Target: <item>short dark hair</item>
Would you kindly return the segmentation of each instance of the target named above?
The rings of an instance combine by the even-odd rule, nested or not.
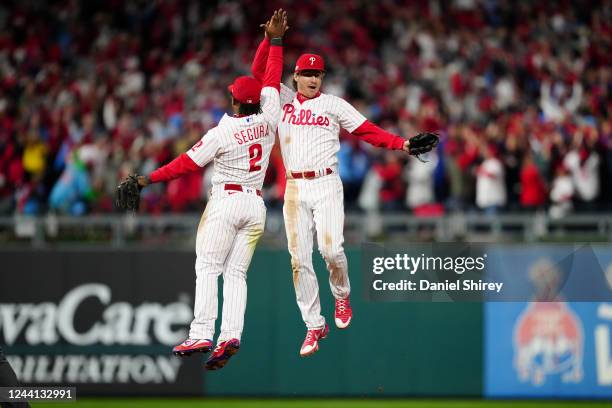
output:
[[[252,104],[239,103],[238,114],[246,116],[256,114],[261,114],[262,112],[261,107],[259,101],[258,103]]]

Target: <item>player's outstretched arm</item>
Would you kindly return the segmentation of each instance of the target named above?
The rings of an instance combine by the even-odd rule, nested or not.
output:
[[[117,186],[115,204],[118,209],[137,211],[139,207],[141,190],[146,186],[152,183],[162,181],[167,181],[199,169],[199,167],[187,154],[183,153],[168,164],[157,169],[148,176],[135,174],[131,174]]]
[[[266,36],[260,43],[255,54],[251,67],[252,74],[254,78],[261,82],[263,81],[264,74],[270,46],[269,40]]]
[[[200,168],[187,153],[183,153],[169,163],[155,170],[147,177],[142,177],[146,180],[142,180],[145,186],[148,184],[172,180],[197,170]],[[140,178],[138,183],[142,184],[141,180]]]
[[[408,139],[407,140],[384,130],[366,120],[365,122],[352,133],[373,146],[396,150],[402,150],[418,158],[422,161],[419,156],[432,150],[436,147],[439,141],[439,136],[435,133],[428,132],[420,133]]]
[[[154,183],[167,181],[181,177],[187,174],[198,170],[214,159],[218,152],[219,148],[218,138],[216,136],[217,132],[217,128],[213,128],[206,133],[193,147],[186,152],[181,154],[169,163],[155,170],[148,176],[141,176],[137,177],[139,185],[143,187],[149,184]]]
[[[287,22],[287,15],[285,11],[279,8],[274,14],[268,23],[266,23],[266,34],[270,41],[270,49],[266,63],[266,67],[263,80],[263,87],[273,87],[278,91],[280,87],[280,83],[282,75],[283,60],[282,39],[288,27]]]
[[[407,140],[384,130],[368,120],[351,105],[339,97],[339,113],[338,113],[340,124],[346,130],[370,144],[376,147],[380,147],[395,150],[402,150],[417,157],[421,154],[431,151],[438,143],[439,139],[437,134],[433,133],[420,133],[413,137]]]
[[[364,117],[362,114],[349,103],[343,99],[338,97],[334,97],[336,101],[335,105],[336,109],[336,113],[340,126],[344,129],[368,143],[376,147],[381,147],[396,150],[401,150],[405,142],[403,138],[388,132],[375,125]]]
[[[267,29],[271,22],[272,18],[265,23],[259,26],[263,27],[265,35],[264,38],[259,45],[254,58],[251,68],[252,73],[254,77],[263,83],[268,56],[270,48],[270,34]],[[295,96],[295,92],[290,88],[286,86],[281,82],[280,87],[281,101],[289,102]]]
[[[366,142],[376,147],[380,147],[392,150],[403,150],[405,144],[409,142],[399,136],[392,134],[377,126],[368,120],[365,120],[360,126],[350,133],[360,138]]]
[[[275,11],[272,17],[265,23],[260,25],[260,27],[264,28],[264,38],[260,43],[257,49],[251,68],[253,76],[261,82],[263,82],[270,48],[270,40],[279,34],[277,33],[271,33],[270,30],[274,18],[278,15],[282,22],[284,19],[284,28],[283,32],[280,36],[282,37],[288,28],[286,11],[280,9]]]
[[[266,29],[267,37],[270,38],[270,50],[268,56],[261,94],[262,94],[262,111],[267,121],[275,127],[276,127],[280,118],[280,82],[282,77],[283,59],[282,39],[288,27],[286,12],[279,8],[274,14],[270,21],[266,25]]]
[[[251,67],[252,74],[258,81],[263,82],[264,78],[267,61],[270,47],[270,39],[267,28],[271,22],[275,14],[265,23],[260,25],[261,28],[264,28],[264,39],[260,43],[256,51]]]

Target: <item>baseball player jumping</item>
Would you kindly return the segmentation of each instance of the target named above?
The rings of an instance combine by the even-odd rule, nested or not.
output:
[[[261,196],[261,189],[275,137],[280,114],[279,91],[283,63],[282,38],[287,28],[286,12],[276,10],[267,27],[270,37],[270,51],[264,63],[265,68],[261,80],[244,76],[237,78],[228,88],[232,97],[233,116],[224,115],[217,126],[209,131],[187,152],[147,176],[130,176],[118,188],[117,205],[121,208],[138,208],[140,189],[148,184],[170,180],[199,169],[214,159],[214,169],[212,194],[200,221],[196,239],[196,286],[194,316],[190,329],[189,338],[172,349],[174,353],[181,356],[211,351],[217,315],[218,277],[222,274],[224,282],[221,332],[214,350],[206,361],[205,367],[210,370],[221,369],[239,349],[247,298],[246,274],[257,242],[263,232],[267,210]]]
[[[429,133],[419,134],[408,140],[385,131],[369,121],[350,104],[341,98],[320,92],[325,72],[324,59],[318,54],[303,54],[297,59],[293,76],[294,87],[297,92],[281,84],[281,117],[278,127],[278,131],[283,159],[287,172],[287,181],[283,211],[297,303],[307,328],[306,336],[300,350],[300,356],[310,355],[318,351],[318,340],[325,338],[329,329],[321,312],[318,283],[312,262],[313,234],[316,229],[319,250],[326,263],[329,274],[329,282],[335,301],[335,325],[342,329],[349,327],[353,314],[349,298],[350,290],[347,259],[343,247],[344,210],[343,205],[343,186],[338,174],[339,131],[341,127],[374,146],[404,151],[417,156],[432,149],[438,142],[437,135]],[[252,67],[254,78],[262,78],[270,48],[269,33],[258,47]]]

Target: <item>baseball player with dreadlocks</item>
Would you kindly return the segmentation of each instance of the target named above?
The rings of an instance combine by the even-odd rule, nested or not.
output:
[[[434,148],[438,142],[437,134],[423,133],[407,140],[383,130],[369,121],[350,104],[343,99],[320,91],[325,73],[324,59],[318,54],[302,54],[296,62],[293,77],[295,91],[281,84],[281,117],[278,127],[278,133],[287,179],[283,212],[297,302],[308,331],[300,350],[300,356],[311,355],[318,350],[318,340],[325,338],[329,329],[321,312],[318,283],[312,262],[313,234],[316,230],[319,251],[324,259],[329,273],[329,284],[335,300],[334,320],[337,327],[343,329],[349,327],[353,314],[349,298],[350,290],[347,259],[344,252],[343,243],[344,210],[343,205],[343,186],[338,173],[339,132],[342,128],[374,146],[403,151],[417,156]],[[262,77],[270,47],[270,34],[266,32],[266,36],[259,46],[252,67],[254,78]]]
[[[246,275],[256,244],[264,229],[266,209],[260,193],[275,137],[280,113],[279,90],[283,60],[281,39],[287,29],[286,12],[277,10],[267,25],[271,40],[262,75],[257,79],[245,76],[237,78],[228,88],[232,97],[233,116],[224,115],[217,127],[210,130],[187,152],[147,176],[132,175],[118,186],[117,203],[118,208],[138,209],[140,189],[148,184],[170,180],[199,169],[214,159],[214,169],[212,194],[199,224],[196,241],[196,283],[194,317],[190,327],[189,338],[172,350],[180,356],[211,351],[217,315],[217,283],[219,275],[223,276],[224,282],[221,332],[214,350],[206,361],[206,369],[213,370],[222,368],[240,347],[247,296]]]

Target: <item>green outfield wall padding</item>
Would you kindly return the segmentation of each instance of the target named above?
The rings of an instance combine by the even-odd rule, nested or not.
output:
[[[482,392],[482,305],[477,303],[374,303],[365,301],[361,285],[360,268],[360,250],[347,250],[352,288],[351,299],[355,318],[347,330],[338,330],[333,323],[333,300],[324,263],[318,253],[314,254],[314,263],[319,279],[322,310],[331,330],[328,338],[321,341],[319,353],[302,359],[298,352],[306,331],[296,304],[288,252],[280,250],[257,249],[248,276],[248,302],[241,350],[222,371],[206,373],[206,394],[210,395],[349,396],[408,396],[412,395],[453,396],[480,396]]]

